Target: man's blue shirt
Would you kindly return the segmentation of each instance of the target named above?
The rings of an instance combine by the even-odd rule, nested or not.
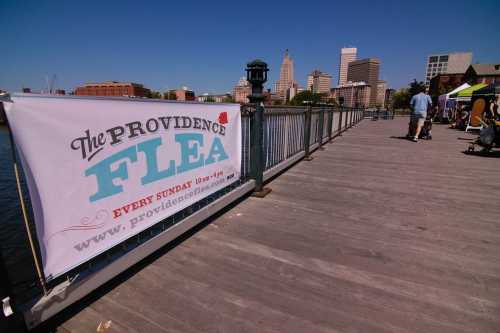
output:
[[[418,93],[420,94],[415,95],[411,98],[410,105],[412,108],[414,113],[426,113],[428,105],[432,105],[432,103],[431,99],[429,95],[422,93]]]

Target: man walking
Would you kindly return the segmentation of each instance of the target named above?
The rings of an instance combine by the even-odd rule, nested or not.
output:
[[[427,110],[429,106],[432,106],[432,102],[430,96],[425,93],[425,87],[422,87],[421,92],[413,96],[410,101],[410,106],[412,111],[410,117],[410,123],[408,137],[413,139],[411,140],[417,143],[420,132],[427,116]]]

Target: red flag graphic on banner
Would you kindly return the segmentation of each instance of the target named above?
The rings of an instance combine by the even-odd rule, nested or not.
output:
[[[222,112],[219,114],[218,121],[221,124],[227,124],[228,122],[227,112]]]

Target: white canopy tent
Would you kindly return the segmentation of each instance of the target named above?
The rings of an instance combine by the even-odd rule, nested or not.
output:
[[[448,109],[452,107],[454,105],[450,105],[449,101],[452,102],[451,100],[455,100],[450,98],[451,95],[457,93],[462,90],[469,88],[471,86],[467,83],[465,83],[451,91],[438,97],[438,103],[440,110],[442,113],[442,118],[448,118]]]

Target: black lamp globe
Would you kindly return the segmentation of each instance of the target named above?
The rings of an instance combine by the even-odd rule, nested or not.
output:
[[[259,59],[247,63],[246,73],[247,71],[247,80],[251,85],[252,93],[248,97],[251,103],[259,103],[264,100],[263,89],[263,85],[267,80],[267,73],[269,70],[266,63]]]
[[[247,74],[247,80],[252,84],[257,84],[255,85],[261,84],[261,85],[267,81],[267,73],[269,70],[266,63],[259,59],[257,59],[253,61],[248,63],[247,66],[246,70]]]

